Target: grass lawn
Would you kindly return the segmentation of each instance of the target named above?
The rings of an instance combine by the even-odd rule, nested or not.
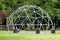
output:
[[[0,31],[0,40],[60,40],[60,30],[58,30],[57,29],[56,34],[21,34],[19,33],[15,34],[11,32],[4,31]]]

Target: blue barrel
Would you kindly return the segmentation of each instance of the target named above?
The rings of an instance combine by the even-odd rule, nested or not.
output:
[[[19,33],[20,31],[20,29],[15,29],[14,28],[13,33]]]

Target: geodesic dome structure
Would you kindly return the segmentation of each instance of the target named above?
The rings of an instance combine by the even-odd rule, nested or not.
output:
[[[14,11],[13,12],[8,18],[7,16],[7,25],[25,25],[25,24],[30,26],[35,27],[39,26],[41,28],[42,26],[43,30],[45,26],[47,30],[49,28],[50,28],[51,25],[53,28],[53,23],[50,16],[48,14],[45,10],[37,6],[33,5],[26,5],[21,7],[20,7]]]

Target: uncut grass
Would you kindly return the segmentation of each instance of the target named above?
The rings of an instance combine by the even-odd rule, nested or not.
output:
[[[60,30],[58,30],[57,29],[56,34],[19,34],[9,33],[6,31],[0,31],[0,40],[60,40]]]

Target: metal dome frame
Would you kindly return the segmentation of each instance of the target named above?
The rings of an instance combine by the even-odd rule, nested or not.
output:
[[[27,25],[33,25],[34,26],[34,25],[40,25],[40,27],[42,27],[43,28],[43,25],[49,26],[47,28],[49,28],[51,24],[52,28],[55,28],[51,19],[51,17],[48,15],[48,13],[43,9],[37,6],[34,5],[25,5],[25,6],[20,7],[14,11],[13,12],[9,17],[7,17],[7,26],[9,31],[9,27],[8,27],[9,25],[25,25],[25,22],[26,20],[28,21],[26,23]],[[17,22],[17,20],[19,20],[19,19],[22,21],[20,23],[16,23]],[[37,24],[34,24],[35,20],[38,20],[38,23]],[[21,20],[20,18],[22,18]],[[44,24],[43,22],[45,22]],[[43,22],[40,21],[43,21]],[[18,19],[17,18],[18,18]],[[17,20],[16,20],[17,19]],[[32,20],[31,20],[32,19]],[[14,22],[15,22],[15,23]],[[47,29],[46,30],[47,30]]]

